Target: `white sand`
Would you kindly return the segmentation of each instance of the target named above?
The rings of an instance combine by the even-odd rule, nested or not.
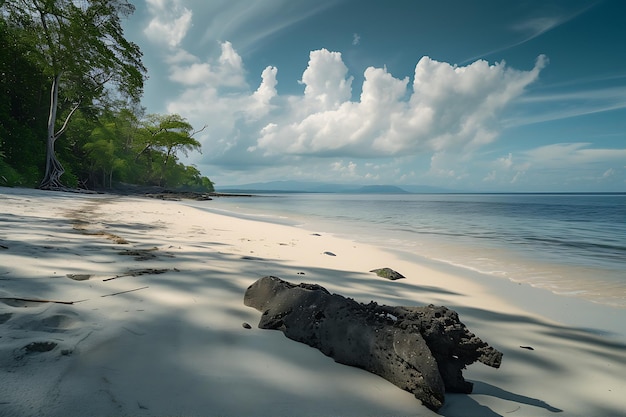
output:
[[[531,288],[437,268],[379,249],[297,228],[228,217],[200,211],[180,203],[96,195],[83,195],[0,188],[0,416],[435,416],[411,395],[368,372],[338,364],[311,347],[287,339],[281,332],[257,329],[260,313],[242,304],[245,288],[263,275],[275,275],[293,282],[313,282],[359,301],[401,305],[444,304],[456,309],[471,331],[504,353],[503,365],[498,371],[478,363],[469,367],[464,376],[476,384],[473,395],[447,395],[441,416],[626,416],[626,311],[596,307],[563,297],[550,308],[555,297]],[[392,282],[377,277],[368,270],[387,266],[400,271],[408,279]],[[48,352],[27,352],[24,346],[55,347]],[[14,298],[74,302],[70,304],[18,301]],[[572,327],[575,317],[583,317],[586,323]],[[563,317],[562,324],[542,316]],[[243,329],[242,323],[249,322],[253,329]],[[610,335],[600,334],[603,328],[614,332]],[[608,313],[611,325],[604,326]]]

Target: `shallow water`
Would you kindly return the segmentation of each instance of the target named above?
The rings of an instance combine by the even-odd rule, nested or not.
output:
[[[206,209],[266,221],[298,225],[313,230],[340,235],[358,241],[405,252],[470,270],[548,289],[558,294],[573,295],[611,306],[626,308],[626,195],[572,194],[406,194],[401,195],[325,194],[286,194],[282,195],[263,195],[251,198],[218,198],[211,201],[193,204]]]

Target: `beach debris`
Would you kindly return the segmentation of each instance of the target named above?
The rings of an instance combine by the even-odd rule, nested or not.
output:
[[[399,387],[414,394],[426,407],[436,411],[444,404],[444,392],[471,393],[474,385],[463,378],[462,371],[468,365],[478,361],[497,369],[501,365],[502,354],[470,332],[460,320],[456,312],[442,306],[407,307],[378,305],[374,302],[363,304],[337,294],[332,294],[321,285],[302,283],[297,285],[273,276],[267,276],[258,280],[247,289],[244,296],[244,304],[262,312],[258,328],[280,330],[289,338],[316,348],[339,363],[364,369],[382,377]]]
[[[4,303],[8,305],[19,307],[24,306],[23,302],[24,303],[50,303],[71,305],[75,303],[74,301],[66,301],[43,299],[26,298],[16,297],[0,297],[0,300],[3,300]]]
[[[88,274],[66,274],[66,277],[76,281],[83,281],[88,280],[94,275]]]
[[[325,255],[332,256],[333,256],[333,257],[337,255],[332,252],[326,251],[322,253]]]
[[[145,287],[141,287],[129,290],[113,293],[109,294],[101,295],[102,298],[106,297],[119,295],[128,293],[141,290],[144,289],[149,288],[149,286],[143,286]]]
[[[242,260],[246,260],[261,261],[266,261],[266,259],[258,257],[246,255],[241,257]]]
[[[317,233],[313,233],[310,235],[315,236],[321,236],[321,234]]]
[[[109,278],[103,279],[103,282],[109,281],[120,278],[125,277],[134,277],[144,275],[153,275],[162,274],[169,271],[178,271],[176,268],[172,269],[167,269],[169,268],[163,269],[148,268],[142,269],[131,270],[124,274],[120,274]]]
[[[251,329],[252,327],[249,323],[245,322],[243,322],[242,325],[243,328],[246,329]]]
[[[534,348],[530,346],[520,346],[520,348],[528,350],[532,350],[530,351],[534,350]]]
[[[143,250],[144,249],[126,250],[119,252],[119,255],[130,256],[134,256],[136,261],[143,261],[155,258],[158,256],[152,252],[159,250],[156,246],[152,248]]]
[[[396,280],[405,278],[403,275],[396,271],[390,268],[387,267],[376,269],[369,271],[375,273],[380,277],[388,279],[393,281]]]

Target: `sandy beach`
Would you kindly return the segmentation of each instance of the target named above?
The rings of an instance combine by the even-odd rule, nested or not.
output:
[[[626,310],[605,307],[500,280],[490,279],[419,262],[402,255],[311,230],[208,213],[179,202],[104,195],[59,193],[36,190],[0,188],[0,416],[496,416],[626,416]],[[358,301],[407,306],[434,304],[454,308],[471,331],[504,354],[502,368],[493,369],[476,362],[463,373],[475,385],[472,395],[448,394],[439,414],[425,408],[413,395],[368,372],[336,363],[317,350],[288,339],[281,332],[257,329],[261,313],[242,304],[247,286],[269,274],[294,283],[315,283]],[[388,266],[402,273],[407,279],[389,282],[368,271]]]

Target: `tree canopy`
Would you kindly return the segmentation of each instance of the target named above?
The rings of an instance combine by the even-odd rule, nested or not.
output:
[[[134,6],[126,0],[13,0],[9,2],[0,0],[0,75],[0,153],[0,184],[20,183],[31,186],[45,168],[40,186],[46,188],[82,185],[110,187],[114,181],[174,186],[203,184],[212,187],[209,179],[203,180],[197,169],[183,166],[178,162],[178,154],[200,150],[200,144],[193,137],[193,127],[180,115],[151,115],[144,117],[138,104],[142,94],[146,70],[142,63],[142,54],[138,46],[124,38],[121,19],[134,12]]]

